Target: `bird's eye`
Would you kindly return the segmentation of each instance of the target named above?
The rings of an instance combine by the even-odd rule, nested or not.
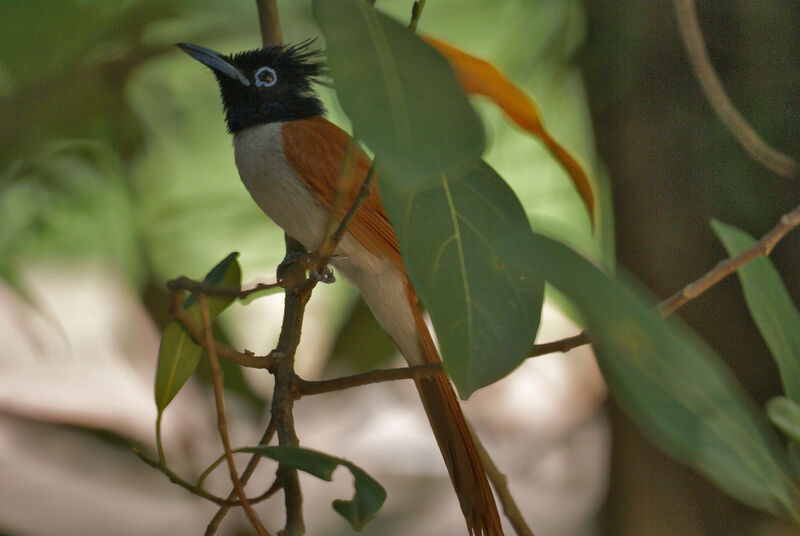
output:
[[[277,81],[277,74],[273,68],[265,66],[258,69],[255,73],[254,77],[256,86],[261,87],[270,87],[274,86]]]

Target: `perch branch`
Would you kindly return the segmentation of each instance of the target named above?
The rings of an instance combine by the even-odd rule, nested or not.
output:
[[[699,24],[694,0],[674,0],[679,28],[691,65],[708,101],[718,117],[747,152],[756,160],[771,171],[788,178],[797,177],[800,173],[800,166],[790,157],[776,150],[763,141],[735,107],[725,90],[711,62]]]
[[[276,350],[282,354],[273,372],[275,383],[271,408],[272,416],[275,421],[279,445],[296,447],[300,444],[294,428],[292,384],[294,377],[294,359],[296,350],[300,340],[301,328],[306,305],[316,282],[301,279],[297,273],[294,277],[287,277],[286,281],[292,282],[286,289],[283,321]],[[297,470],[283,465],[279,465],[277,477],[284,490],[286,513],[286,525],[282,535],[287,536],[299,536],[305,532],[302,511],[302,498]],[[287,236],[286,241],[287,256],[304,250],[301,245]]]

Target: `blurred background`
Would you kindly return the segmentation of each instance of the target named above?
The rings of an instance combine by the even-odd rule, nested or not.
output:
[[[240,251],[244,282],[269,281],[283,256],[283,234],[254,205],[238,179],[213,77],[172,45],[183,40],[226,52],[258,47],[260,40],[253,0],[0,0],[0,519],[0,535],[121,534],[200,534],[217,508],[174,486],[131,454],[127,439],[152,450],[155,413],[152,384],[160,330],[167,320],[166,280],[182,275],[198,278],[231,251]],[[751,160],[711,112],[687,63],[670,1],[431,0],[418,28],[492,61],[537,100],[549,131],[582,161],[598,183],[601,217],[594,235],[570,180],[537,141],[509,125],[498,110],[476,98],[490,140],[486,158],[516,190],[535,230],[563,239],[606,268],[628,270],[659,296],[667,296],[711,267],[724,253],[707,226],[712,216],[760,236],[798,202],[800,183],[770,173]],[[529,361],[506,379],[473,395],[466,407],[537,535],[793,534],[791,527],[731,500],[645,440],[607,396],[588,347]],[[355,461],[388,489],[387,503],[363,534],[461,534],[463,521],[412,385],[398,382],[304,400],[296,408],[301,444]],[[800,4],[796,0],[699,2],[699,15],[712,60],[735,104],[766,141],[797,159],[800,133]],[[346,282],[316,288],[307,316],[297,369],[305,377],[326,377],[400,364],[391,344]],[[724,357],[760,404],[779,391],[776,369],[743,304],[738,283],[731,278],[680,313]],[[165,413],[164,438],[169,465],[191,481],[220,453],[207,370],[202,367]],[[234,444],[255,444],[266,422],[270,384],[267,374],[226,367],[227,402]],[[230,308],[220,319],[219,338],[263,354],[275,345],[283,303],[279,294]],[[351,530],[328,504],[352,492],[348,475],[338,472],[332,484],[304,478],[308,534],[351,534]],[[285,40],[294,42],[318,35],[306,1],[279,2]],[[773,256],[796,302],[800,296],[800,235],[787,237]],[[538,339],[546,342],[578,331],[552,295]],[[281,499],[258,506],[269,529],[283,524]],[[377,6],[406,21],[412,1],[380,0]],[[222,526],[223,534],[248,534],[245,518],[233,512]],[[255,495],[271,482],[273,468],[266,462],[250,488]],[[348,126],[330,90],[321,91],[333,121]],[[213,474],[208,486],[220,495],[228,492],[225,470]]]

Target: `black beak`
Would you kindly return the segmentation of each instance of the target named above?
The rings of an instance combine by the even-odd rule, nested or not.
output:
[[[250,86],[251,82],[237,67],[233,65],[220,54],[212,50],[197,45],[184,43],[179,43],[175,45],[198,61],[217,72],[224,74],[233,79],[237,80],[245,86]]]

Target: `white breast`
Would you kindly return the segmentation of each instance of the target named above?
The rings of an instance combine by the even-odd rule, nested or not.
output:
[[[293,170],[285,158],[282,146],[281,123],[272,123],[246,129],[234,135],[235,161],[242,181],[259,207],[283,229],[310,249],[316,248],[324,234],[324,227],[327,217],[323,208],[313,199],[312,195]]]
[[[283,151],[282,123],[271,123],[248,128],[234,135],[235,160],[242,181],[259,207],[277,224],[311,251],[324,239],[328,215],[287,161]],[[424,363],[414,321],[405,293],[405,276],[390,260],[373,255],[347,232],[336,251],[337,258],[333,263],[335,267],[356,284],[379,323],[394,340],[407,360],[414,365]]]

